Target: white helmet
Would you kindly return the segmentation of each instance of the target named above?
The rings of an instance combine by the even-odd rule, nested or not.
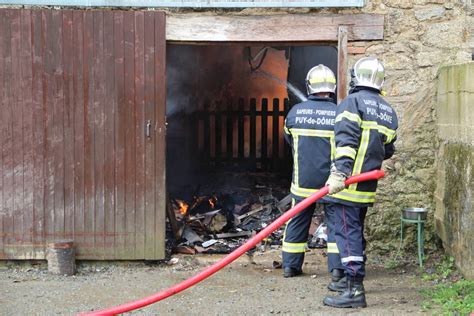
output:
[[[321,64],[320,64],[310,69],[306,77],[306,81],[307,91],[308,95],[318,93],[324,92],[329,93],[335,93],[336,87],[336,79],[334,73],[327,67]]]
[[[354,66],[353,70],[354,82],[354,86],[360,86],[371,87],[376,89],[380,91],[384,83],[385,77],[385,72],[383,64],[376,58],[372,57],[365,57],[358,60]]]

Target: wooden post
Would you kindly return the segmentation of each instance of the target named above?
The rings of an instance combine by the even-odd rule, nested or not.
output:
[[[340,25],[338,29],[338,64],[337,87],[337,100],[338,104],[344,99],[347,94],[347,54],[348,32],[348,27],[345,25]]]

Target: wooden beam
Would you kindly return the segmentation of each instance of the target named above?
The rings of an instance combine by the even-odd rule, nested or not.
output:
[[[345,24],[338,27],[338,65],[337,88],[337,100],[338,104],[346,97],[347,93],[347,54],[348,50],[347,46],[348,40],[348,28]]]
[[[352,41],[359,40],[379,40],[383,39],[384,16],[379,14],[335,14],[331,15],[305,14],[291,14],[251,16],[231,15],[226,16],[195,14],[168,14],[166,21],[166,41],[177,42],[293,42],[337,41],[339,24],[347,26],[348,32],[348,40]]]

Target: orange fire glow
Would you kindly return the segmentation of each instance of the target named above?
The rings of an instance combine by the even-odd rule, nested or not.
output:
[[[217,197],[213,196],[215,197],[213,197],[208,200],[210,205],[214,210],[215,206],[215,205],[217,201]]]
[[[181,214],[184,215],[186,214],[189,207],[189,205],[183,201],[181,200],[176,200],[176,202],[177,202],[180,209]]]

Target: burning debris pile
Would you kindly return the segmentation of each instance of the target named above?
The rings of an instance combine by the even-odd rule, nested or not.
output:
[[[285,196],[286,192],[275,193],[270,187],[256,185],[252,190],[243,189],[238,192],[224,193],[216,193],[208,195],[195,196],[190,200],[184,200],[176,198],[170,198],[168,204],[168,214],[175,241],[174,252],[190,254],[200,253],[215,254],[229,253],[238,247],[250,237],[266,227],[290,207],[291,199],[289,195]],[[262,248],[273,245],[281,245],[284,228],[280,228],[265,239]]]

